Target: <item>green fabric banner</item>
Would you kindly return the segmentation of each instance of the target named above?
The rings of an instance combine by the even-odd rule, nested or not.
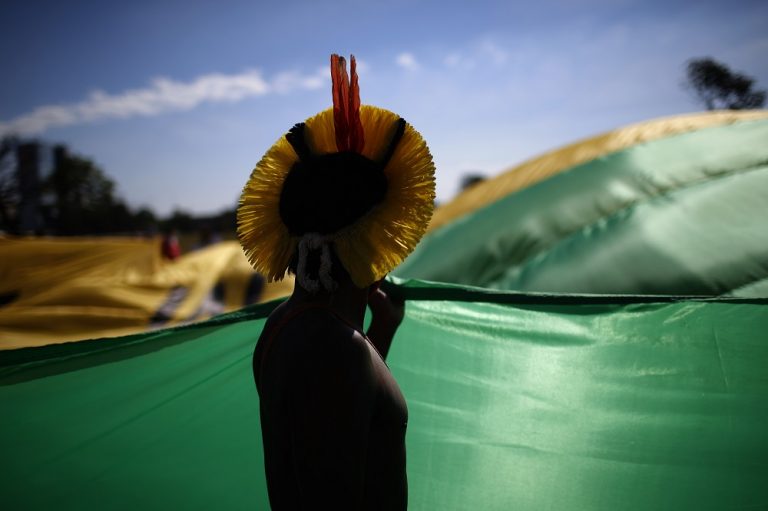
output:
[[[408,400],[410,420],[407,438],[411,510],[681,510],[763,509],[768,507],[768,374],[764,369],[768,354],[768,300],[701,300],[651,297],[522,295],[412,281],[397,287],[408,299],[406,316],[388,361]],[[193,325],[141,335],[0,352],[0,450],[3,470],[0,486],[4,510],[267,509],[256,394],[250,368],[251,351],[272,305],[266,304]]]
[[[764,220],[768,215],[768,121],[762,119],[705,129],[636,145],[574,167],[465,216],[430,233],[394,273],[402,277],[528,292],[635,294],[768,296],[763,280],[768,280],[768,232]]]

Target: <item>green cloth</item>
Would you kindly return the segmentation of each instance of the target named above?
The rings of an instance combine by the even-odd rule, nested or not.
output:
[[[408,259],[394,273],[401,277],[440,281],[516,291],[571,293],[768,296],[760,280],[768,280],[768,231],[765,220],[768,215],[768,121],[762,120],[704,129],[636,145],[577,166],[465,216],[427,235]]]
[[[407,439],[411,510],[681,510],[763,509],[768,507],[768,372],[764,369],[768,354],[768,299],[692,300],[645,297],[523,295],[409,281],[397,287],[408,298],[406,318],[396,338],[389,363],[407,398],[410,414]],[[194,325],[134,336],[0,352],[0,449],[3,471],[0,484],[4,510],[267,509],[257,401],[249,359],[271,303]]]

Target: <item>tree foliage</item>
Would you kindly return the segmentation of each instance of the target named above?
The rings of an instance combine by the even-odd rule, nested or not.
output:
[[[18,234],[39,233],[66,235],[115,234],[142,232],[150,232],[155,228],[157,220],[151,211],[144,209],[134,214],[116,194],[116,185],[94,162],[82,156],[71,154],[65,146],[53,147],[53,164],[50,171],[41,168],[41,153],[50,154],[50,146],[34,140],[23,140],[13,137],[5,137],[0,142],[0,231]]]
[[[212,215],[199,217],[178,209],[165,219],[160,219],[150,208],[144,207],[134,211],[117,195],[115,182],[92,160],[71,152],[63,144],[53,147],[40,141],[8,136],[0,139],[0,234],[102,235],[153,234],[160,229],[174,229],[180,232],[206,234],[209,239],[215,233],[232,233],[236,227],[236,212],[234,208]]]
[[[43,184],[44,190],[50,192],[53,197],[52,223],[57,233],[68,235],[79,234],[120,232],[131,225],[131,215],[126,206],[115,195],[115,183],[103,173],[91,160],[75,155],[70,155],[64,146],[57,146],[54,150],[54,158],[55,164],[53,170]]]
[[[707,110],[724,109],[737,110],[759,108],[765,103],[766,94],[765,90],[757,90],[753,88],[755,79],[740,73],[731,71],[729,67],[711,58],[707,57],[689,60],[686,67],[686,78],[685,87],[689,89],[697,100],[704,104]]]

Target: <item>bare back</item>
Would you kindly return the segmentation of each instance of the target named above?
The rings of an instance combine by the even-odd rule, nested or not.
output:
[[[304,308],[283,304],[270,316],[254,352],[253,367],[259,395],[266,473],[271,506],[274,510],[311,508],[403,510],[407,508],[407,484],[405,466],[405,433],[407,421],[407,409],[402,393],[381,356],[366,338],[329,309],[319,306]]]

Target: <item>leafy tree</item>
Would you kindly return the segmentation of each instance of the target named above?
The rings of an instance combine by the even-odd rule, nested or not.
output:
[[[175,209],[170,216],[162,223],[162,227],[166,230],[174,229],[175,230],[187,232],[194,231],[197,227],[197,223],[194,217],[189,213],[179,209]]]
[[[116,194],[116,185],[99,166],[89,159],[72,153],[63,145],[53,146],[53,165],[41,171],[41,161],[48,162],[51,146],[40,141],[6,137],[0,140],[0,231],[9,233],[42,232],[56,235],[155,234],[160,226],[164,230],[174,229],[183,233],[206,232],[210,235],[234,232],[236,221],[236,209],[229,209],[212,216],[198,217],[178,209],[165,219],[159,219],[150,208],[144,207],[134,213]]]
[[[64,146],[57,146],[54,150],[54,168],[44,184],[45,189],[53,195],[52,223],[58,233],[67,235],[118,232],[126,227],[126,216],[130,217],[126,207],[114,196],[115,184],[92,161],[69,153]]]
[[[755,80],[743,74],[731,71],[726,65],[707,57],[689,60],[686,69],[686,81],[683,86],[691,90],[696,99],[704,104],[707,110],[724,109],[737,110],[759,108],[765,103],[766,94],[765,90],[753,90]]]
[[[151,232],[157,228],[158,221],[153,211],[147,207],[143,207],[136,212],[133,216],[133,228],[145,232]]]

